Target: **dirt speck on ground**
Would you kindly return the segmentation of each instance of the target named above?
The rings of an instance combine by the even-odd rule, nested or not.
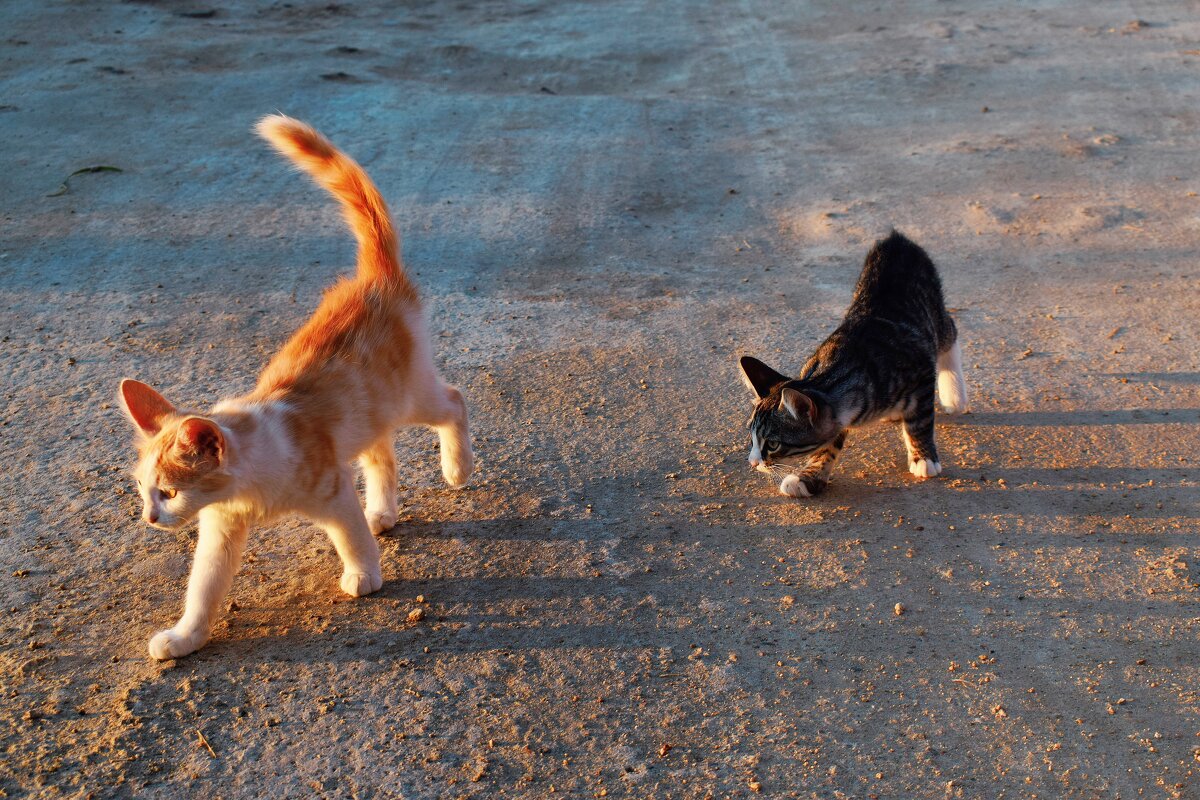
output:
[[[1200,425],[1199,22],[1184,4],[1000,3],[802,4],[763,2],[222,3],[217,5],[6,3],[0,55],[0,375],[0,562],[0,788],[8,797],[572,797],[1191,798],[1200,790],[1200,608],[1197,591]],[[354,255],[336,208],[249,134],[255,118],[277,109],[315,124],[367,167],[389,200],[425,298],[441,365],[470,398],[480,470],[465,492],[442,486],[431,434],[400,436],[401,524],[383,539],[385,589],[360,601],[339,595],[336,556],[317,530],[295,521],[256,531],[212,644],[179,662],[152,663],[145,641],[179,612],[193,538],[140,525],[127,428],[113,399],[119,377],[140,377],[189,407],[241,392]],[[734,369],[738,353],[793,370],[841,315],[868,244],[895,224],[938,262],[961,332],[974,413],[938,423],[945,476],[917,483],[904,471],[898,431],[885,425],[853,434],[827,496],[797,503],[746,468],[748,399]]]

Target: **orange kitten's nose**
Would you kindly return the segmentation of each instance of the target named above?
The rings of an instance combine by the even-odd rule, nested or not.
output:
[[[151,524],[157,524],[159,517],[158,511],[152,508],[147,510],[147,512],[143,515],[146,521]]]

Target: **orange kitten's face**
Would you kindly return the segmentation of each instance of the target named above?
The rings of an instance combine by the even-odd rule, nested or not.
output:
[[[139,382],[127,380],[121,384],[121,403],[141,435],[139,443],[140,458],[134,474],[143,503],[143,519],[152,526],[166,530],[176,529],[190,522],[203,507],[229,497],[232,479],[224,467],[226,441],[220,427],[210,419],[180,414],[154,390]]]
[[[161,431],[143,447],[141,458],[134,474],[143,503],[143,519],[152,526],[166,530],[176,529],[190,522],[203,507],[226,498],[231,477],[221,468],[219,454],[199,443],[189,439],[182,431],[184,424],[200,419],[193,417],[186,420],[168,420]]]

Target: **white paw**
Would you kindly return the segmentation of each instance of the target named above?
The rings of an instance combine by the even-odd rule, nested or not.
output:
[[[393,528],[396,524],[397,520],[397,513],[393,510],[384,510],[382,511],[368,511],[366,515],[369,527],[373,534],[378,535]]]
[[[950,398],[940,400],[940,404],[943,411],[947,414],[956,415],[965,413],[970,409],[965,397],[957,397],[951,396]]]
[[[339,583],[343,591],[352,597],[360,597],[374,592],[381,588],[383,581],[380,573],[376,571],[371,573],[357,572],[344,572]]]
[[[181,657],[189,654],[201,648],[207,641],[207,635],[196,633],[189,635],[178,634],[173,628],[157,632],[149,641],[149,651],[151,656],[158,660],[167,660]]]
[[[472,473],[474,464],[473,453],[470,449],[452,454],[448,452],[442,461],[442,468],[444,479],[449,486],[456,489],[464,486]]]
[[[784,478],[779,487],[780,493],[784,495],[799,498],[806,498],[812,496],[804,482],[797,475],[789,475]]]
[[[941,473],[942,467],[940,463],[927,459],[921,459],[910,463],[910,471],[915,477],[926,478],[935,477]]]

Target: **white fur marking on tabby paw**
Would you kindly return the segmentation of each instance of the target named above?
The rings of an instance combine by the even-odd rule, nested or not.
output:
[[[784,478],[779,487],[780,493],[787,496],[802,498],[810,497],[811,495],[805,483],[797,475],[789,475]]]
[[[396,524],[397,520],[397,515],[395,511],[389,510],[383,511],[375,511],[367,513],[367,519],[370,530],[373,534],[378,535],[393,528]]]
[[[374,592],[381,588],[383,582],[380,573],[345,572],[341,577],[340,584],[343,591],[352,597],[360,597]]]
[[[928,459],[922,459],[910,463],[910,472],[915,476],[922,478],[927,478],[934,477],[940,474],[942,470],[941,464]]]
[[[149,651],[151,656],[158,660],[167,660],[184,656],[200,649],[206,641],[206,637],[196,634],[188,636],[178,634],[172,628],[157,633],[149,640]]]

